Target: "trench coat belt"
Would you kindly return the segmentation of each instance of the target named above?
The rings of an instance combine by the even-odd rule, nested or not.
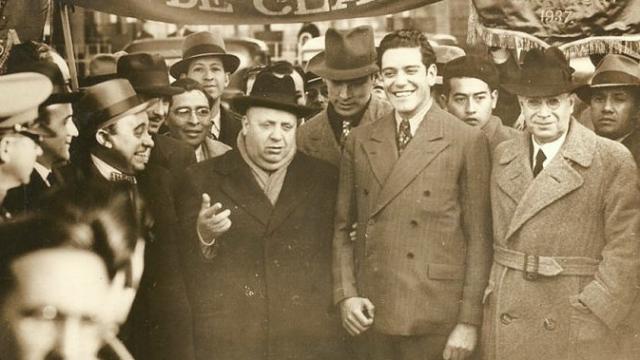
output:
[[[595,274],[598,268],[599,261],[595,259],[586,257],[570,257],[548,256],[540,256],[517,251],[498,246],[494,246],[494,262],[512,269],[524,272],[525,277],[529,280],[534,280],[539,275],[551,277],[559,275],[570,276],[591,276]]]

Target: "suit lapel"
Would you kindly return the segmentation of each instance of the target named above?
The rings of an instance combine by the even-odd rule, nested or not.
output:
[[[321,117],[317,119],[315,126],[312,130],[309,138],[311,140],[309,145],[312,153],[320,154],[321,153],[326,152],[329,157],[340,159],[341,154],[341,150],[329,123],[329,121],[326,110],[324,110]]]
[[[495,174],[496,182],[499,188],[511,198],[515,204],[518,204],[533,179],[532,171],[529,159],[529,134],[524,132],[521,136],[507,143],[498,161],[498,165],[501,169]]]
[[[370,164],[373,173],[381,186],[385,183],[398,157],[395,136],[395,121],[392,114],[375,123],[371,132],[370,138],[363,142],[363,147]]]
[[[390,173],[383,185],[378,199],[370,215],[373,216],[385,206],[413,181],[418,174],[425,168],[450,144],[444,136],[443,121],[442,117],[437,113],[441,110],[437,110],[433,104],[432,109],[428,111],[420,126],[418,128],[415,135],[408,145],[404,152],[392,166]],[[393,148],[396,149],[395,142],[395,121],[393,121],[394,129],[394,144]]]
[[[244,161],[237,150],[233,150],[234,152],[218,170],[226,175],[223,180],[221,186],[221,191],[231,198],[237,205],[261,223],[267,225],[273,211],[273,207],[266,196],[257,183],[249,167]]]

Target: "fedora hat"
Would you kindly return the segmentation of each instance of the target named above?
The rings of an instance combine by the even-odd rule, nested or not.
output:
[[[544,50],[538,49],[532,49],[525,54],[521,68],[519,81],[512,83],[503,84],[502,87],[513,94],[530,97],[544,97],[560,95],[560,94],[573,92],[580,84],[574,81],[572,75],[574,71],[569,65],[568,61],[562,52],[556,47],[550,47]]]
[[[616,54],[608,54],[601,60],[596,69],[588,84],[582,86],[576,90],[576,93],[583,102],[590,103],[592,92],[593,88],[618,87],[623,87],[640,88],[640,63],[636,60],[628,56]]]
[[[32,72],[23,72],[0,76],[0,94],[10,94],[10,96],[0,96],[0,133],[17,133],[30,134],[38,136],[52,136],[55,134],[51,130],[43,126],[37,121],[38,117],[38,107],[50,96],[53,87],[50,80],[45,76],[41,74]]]
[[[169,72],[174,78],[178,79],[182,73],[186,73],[189,63],[194,59],[205,57],[215,56],[221,58],[226,72],[231,73],[236,71],[240,64],[240,59],[236,56],[226,52],[225,44],[223,39],[219,33],[213,33],[206,31],[202,31],[191,34],[185,37],[182,50],[183,59],[177,62],[171,66]]]
[[[342,31],[331,28],[328,29],[325,36],[325,50],[312,58],[307,65],[307,70],[316,74],[323,78],[331,80],[348,80],[363,77],[378,72],[379,68],[376,63],[377,59],[376,51],[374,42],[373,29],[369,26],[359,26],[352,29]]]
[[[168,69],[164,60],[159,54],[138,53],[124,55],[119,58],[117,64],[117,72],[120,77],[129,80],[135,91],[141,94],[153,97],[160,97],[176,95],[184,91],[179,88],[170,86],[169,82]]]
[[[290,75],[278,76],[274,75],[271,71],[266,70],[258,74],[249,96],[242,96],[231,99],[232,107],[241,114],[245,114],[248,108],[256,106],[270,108],[287,111],[301,117],[305,117],[315,112],[315,110],[309,107],[297,104],[297,96],[294,81]]]
[[[103,128],[114,123],[119,119],[125,116],[133,114],[137,114],[146,110],[156,100],[142,101],[128,81],[124,79],[113,79],[88,87],[81,99],[77,103],[80,125],[84,129],[89,129],[93,130]]]

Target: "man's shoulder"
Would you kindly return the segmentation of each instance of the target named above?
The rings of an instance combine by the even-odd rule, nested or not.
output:
[[[389,122],[395,122],[393,112],[389,112],[379,117],[376,121],[367,123],[365,124],[361,124],[350,131],[349,137],[354,137],[360,139],[368,138],[372,132],[379,128],[385,127],[385,125],[389,125]]]
[[[220,108],[220,113],[221,119],[225,119],[237,121],[240,124],[243,117],[242,115],[230,109],[229,109],[222,106]]]
[[[312,117],[304,123],[299,127],[298,132],[299,136],[305,136],[313,133],[317,131],[324,126],[328,126],[328,121],[327,110],[325,109]]]
[[[207,159],[192,165],[187,168],[187,174],[192,177],[209,176],[214,174],[223,175],[227,173],[238,165],[238,161],[242,161],[236,149],[232,149],[219,156]]]

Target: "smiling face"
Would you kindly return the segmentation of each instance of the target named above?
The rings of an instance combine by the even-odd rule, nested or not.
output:
[[[435,64],[430,65],[428,69],[422,62],[422,55],[419,47],[403,47],[399,48],[393,48],[385,50],[382,56],[381,63],[383,83],[387,97],[397,112],[402,116],[406,118],[412,117],[426,106],[430,101],[430,89],[435,83],[437,73]]]
[[[339,81],[326,79],[328,98],[334,109],[339,115],[347,117],[352,116],[363,110],[368,103],[372,93],[373,81],[371,76],[366,76],[361,78]]]
[[[56,134],[52,137],[44,137],[41,146],[43,150],[43,155],[38,158],[38,162],[50,168],[53,164],[60,162],[68,161],[70,158],[69,148],[73,138],[78,136],[78,130],[73,120],[73,112],[71,104],[53,104],[46,107],[44,115],[47,119],[48,127]]]
[[[561,95],[546,97],[519,97],[519,99],[526,125],[527,130],[532,134],[537,142],[541,144],[553,141],[561,137],[568,129],[574,106],[574,98],[569,94],[561,94]]]
[[[284,160],[295,149],[297,118],[295,115],[286,111],[260,107],[252,107],[247,110],[245,118],[243,120],[243,126],[242,133],[245,137],[245,142],[248,155],[254,163],[266,170],[276,170],[272,167]]]
[[[446,107],[449,113],[450,113],[472,126],[484,127],[488,122],[497,103],[497,90],[491,90],[486,82],[476,78],[462,77],[464,78],[451,78],[449,81],[449,93],[446,99]]]
[[[118,120],[111,128],[98,130],[99,136],[103,136],[103,153],[107,161],[110,165],[127,174],[132,174],[144,170],[149,159],[150,153],[154,143],[148,131],[149,123],[148,118],[145,112],[141,112],[136,114],[128,115]]]
[[[186,75],[187,77],[197,81],[203,86],[205,90],[214,100],[218,100],[220,98],[229,82],[229,75],[224,68],[223,61],[218,57],[213,56],[209,57],[196,58],[189,63]]]
[[[173,95],[167,119],[167,125],[170,131],[171,136],[175,138],[186,142],[195,148],[201,145],[210,131],[212,123],[208,100],[202,91],[198,90],[191,90],[177,95]]]
[[[636,126],[637,116],[640,109],[640,103],[637,88],[623,87],[607,87],[605,88],[595,88],[591,97],[591,116],[595,131],[598,135],[615,140],[620,138],[630,133]]]

